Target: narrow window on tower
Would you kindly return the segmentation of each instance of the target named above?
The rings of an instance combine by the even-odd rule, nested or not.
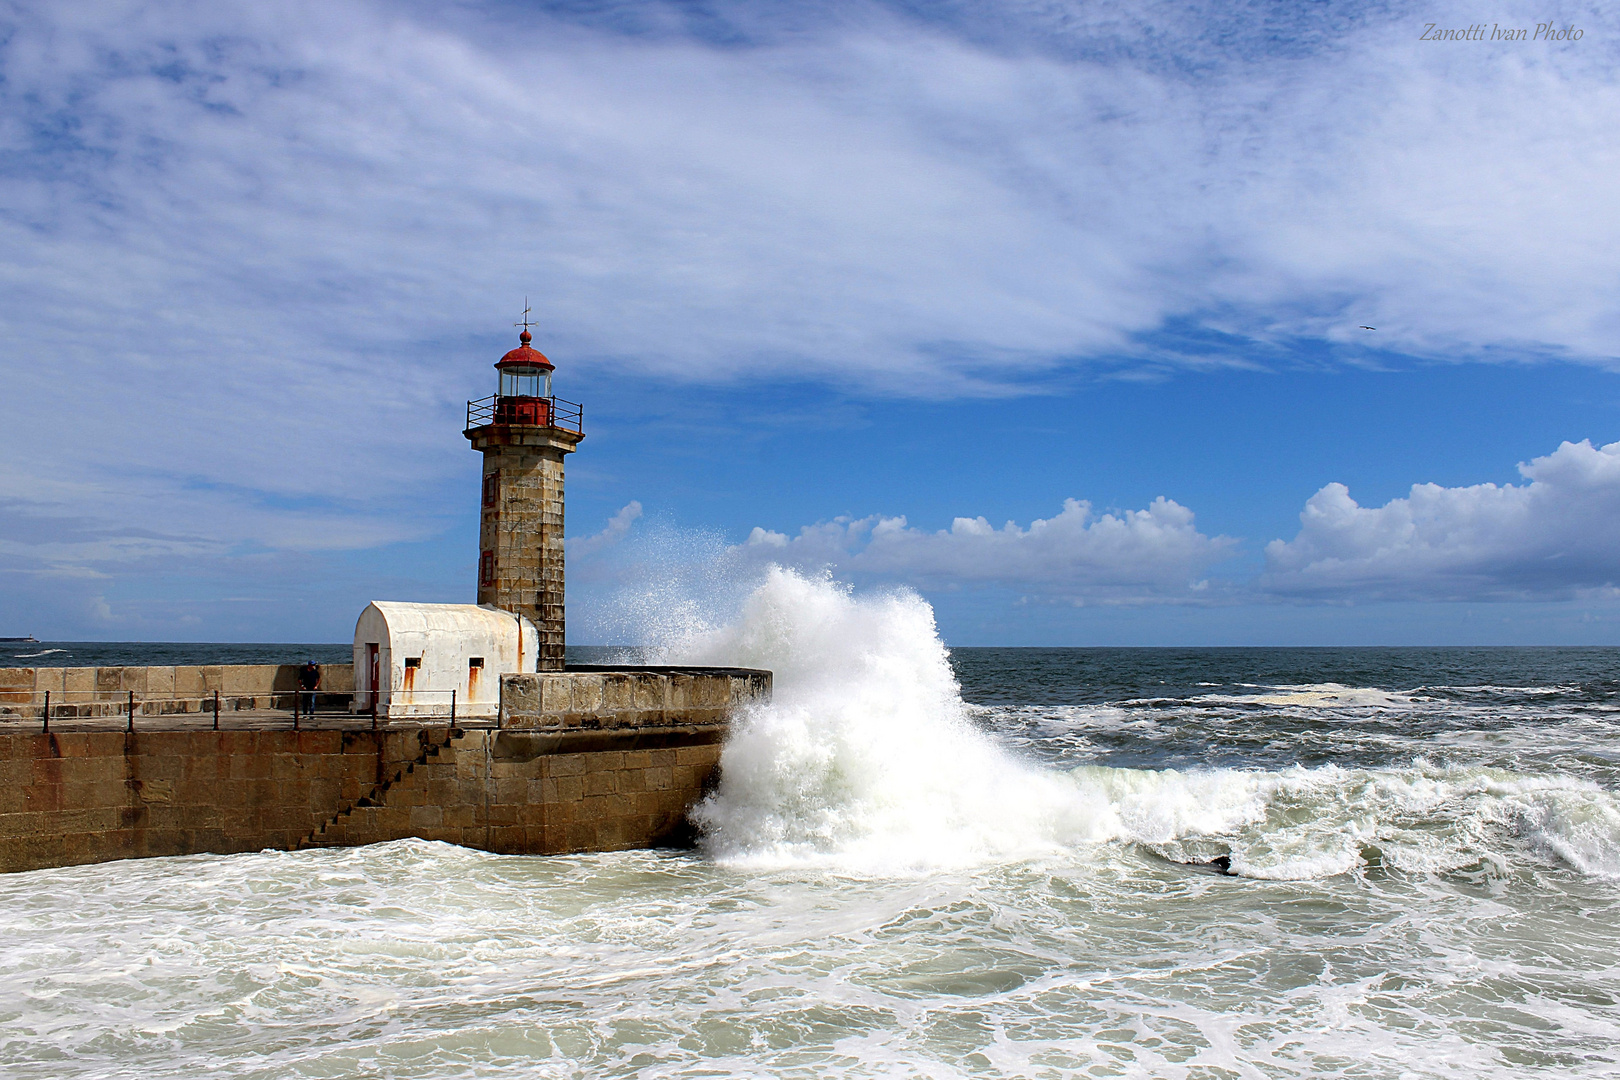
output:
[[[487,508],[497,506],[499,483],[499,470],[484,475],[482,505]]]
[[[481,553],[479,568],[479,582],[481,586],[493,585],[495,576],[494,565],[494,551],[485,551]]]

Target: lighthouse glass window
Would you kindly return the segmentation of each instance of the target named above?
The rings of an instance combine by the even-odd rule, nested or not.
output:
[[[500,379],[501,383],[500,396],[507,397],[550,397],[549,375],[533,372],[516,372],[502,371]]]

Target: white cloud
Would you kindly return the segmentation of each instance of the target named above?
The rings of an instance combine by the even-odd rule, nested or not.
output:
[[[1583,439],[1519,466],[1526,484],[1456,487],[1416,483],[1408,495],[1378,507],[1360,507],[1342,483],[1327,484],[1306,503],[1297,536],[1265,545],[1265,571],[1256,579],[1210,581],[1208,568],[1239,553],[1236,539],[1199,533],[1191,510],[1161,497],[1144,510],[1096,514],[1087,502],[1071,500],[1052,519],[995,527],[983,517],[958,517],[948,530],[928,531],[910,527],[904,517],[843,518],[804,527],[795,536],[758,527],[732,554],[753,562],[830,569],[841,575],[909,583],[928,590],[997,585],[1045,599],[1109,602],[1404,601],[1539,600],[1620,595],[1620,441],[1598,448]]]
[[[1065,13],[1059,42],[1039,8],[1016,13],[1022,49],[977,44],[954,27],[847,8],[840,19],[725,49],[672,33],[631,37],[569,25],[542,14],[496,29],[404,7],[351,4],[50,6],[21,17],[2,49],[8,79],[0,141],[22,165],[6,176],[7,321],[20,357],[117,360],[169,414],[211,426],[210,408],[245,392],[293,426],[364,400],[363,429],[455,401],[444,346],[499,327],[525,286],[542,292],[543,339],[562,353],[698,379],[807,370],[895,393],[958,394],[1100,355],[1141,353],[1132,339],[1177,318],[1264,341],[1300,335],[1365,345],[1356,323],[1377,324],[1380,347],[1427,354],[1548,353],[1611,362],[1619,314],[1609,285],[1620,268],[1620,207],[1595,196],[1619,169],[1617,43],[1601,12],[1558,8],[1593,27],[1578,49],[1432,49],[1403,13],[1328,26],[1300,19],[1291,51],[1265,53],[1278,28],[1230,26],[1219,47],[1200,40],[1199,26],[1221,16],[1194,6],[1092,6]],[[263,441],[248,434],[215,467],[241,467]],[[419,379],[376,380],[383,358],[407,362]],[[1170,23],[1178,54],[1142,58]],[[221,361],[253,355],[255,371]]]
[[[1561,444],[1555,452],[1518,467],[1527,484],[1449,488],[1431,484],[1414,484],[1409,495],[1378,507],[1360,507],[1343,484],[1329,484],[1310,499],[1301,515],[1301,531],[1292,541],[1275,540],[1267,546],[1262,589],[1275,595],[1304,598],[1438,600],[1561,598],[1598,591],[1613,592],[1620,578],[1620,443],[1597,448],[1586,441]]]
[[[949,529],[930,532],[910,527],[904,517],[841,519],[805,527],[794,537],[757,528],[733,553],[746,559],[813,568],[827,567],[840,574],[863,575],[930,588],[993,585],[1070,601],[1139,602],[1155,600],[1199,600],[1209,595],[1206,568],[1229,555],[1234,540],[1200,534],[1190,510],[1161,496],[1146,509],[1096,514],[1088,502],[1069,499],[1057,516],[1033,521],[1026,530],[1012,521],[997,529],[982,517],[957,517]]]
[[[582,557],[591,555],[616,544],[625,537],[636,520],[642,516],[643,508],[639,501],[632,500],[613,515],[606,526],[600,532],[584,537],[569,538],[566,543],[567,556]]]
[[[1011,392],[1074,366],[1258,363],[1269,345],[1307,339],[1354,360],[1370,339],[1386,350],[1454,359],[1558,357],[1611,365],[1620,333],[1620,200],[1606,197],[1620,168],[1620,36],[1611,10],[1509,2],[1490,13],[1505,24],[1554,18],[1588,27],[1578,44],[1505,48],[1418,44],[1422,21],[1471,22],[1477,9],[1456,3],[1342,14],[1185,4],[963,5],[931,22],[874,6],[716,8],[742,29],[722,45],[688,32],[680,6],[611,9],[589,26],[574,14],[363,2],[107,3],[11,5],[0,19],[0,441],[12,527],[66,515],[82,539],[0,549],[0,565],[66,572],[164,555],[204,562],[240,545],[347,548],[423,538],[459,514],[471,455],[447,436],[466,397],[481,396],[518,296],[534,293],[563,391],[583,370],[712,382],[809,373],[857,393],[926,396]],[[1217,356],[1178,353],[1166,325],[1232,335]]]

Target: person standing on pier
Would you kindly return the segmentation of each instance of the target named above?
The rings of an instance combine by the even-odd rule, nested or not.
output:
[[[299,669],[298,678],[301,702],[306,708],[306,712],[313,714],[315,701],[315,693],[319,687],[321,676],[320,668],[313,660],[309,660]]]

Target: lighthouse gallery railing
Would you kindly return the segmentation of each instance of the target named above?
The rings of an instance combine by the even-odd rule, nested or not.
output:
[[[492,395],[467,402],[467,430],[494,424],[537,424],[582,433],[582,408],[580,404],[554,397],[516,397]]]

